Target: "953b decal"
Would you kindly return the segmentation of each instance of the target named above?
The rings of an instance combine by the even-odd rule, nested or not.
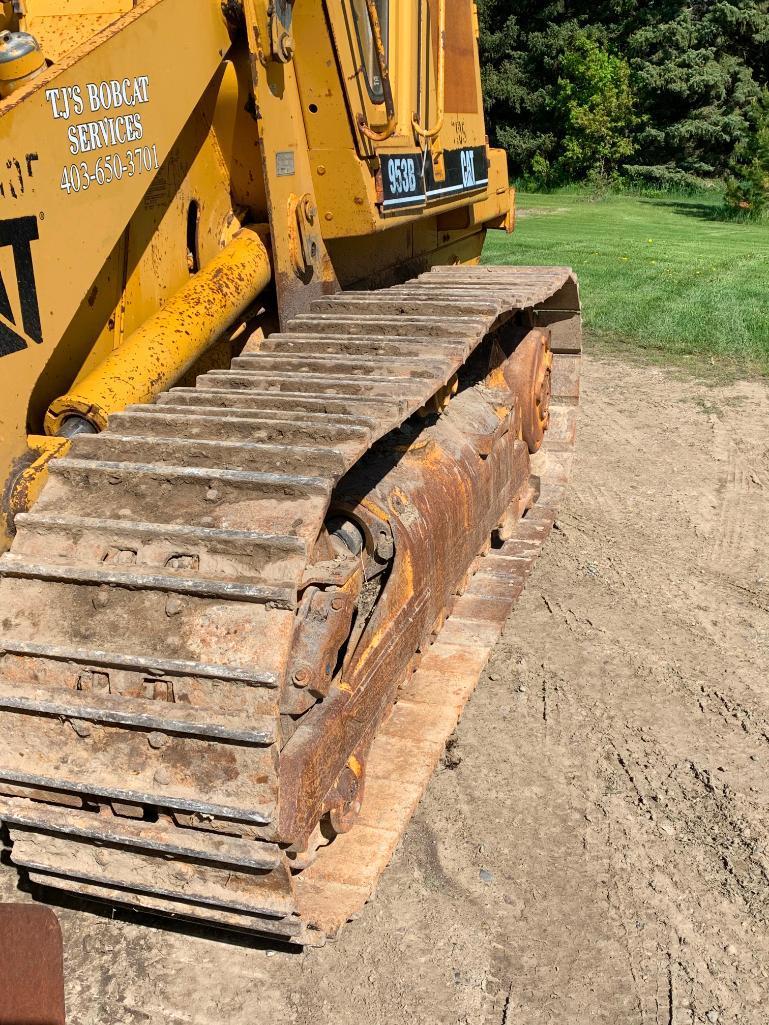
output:
[[[425,161],[422,153],[389,155],[382,156],[382,209],[385,214],[402,213],[469,192],[483,190],[488,184],[488,163],[485,145],[444,151],[445,176],[443,180],[436,180],[431,160]]]

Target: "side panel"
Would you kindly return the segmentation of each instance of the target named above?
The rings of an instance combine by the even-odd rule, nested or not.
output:
[[[445,110],[452,114],[478,114],[481,108],[479,72],[475,57],[473,0],[451,0],[449,16],[447,16],[445,41],[447,73],[445,85]],[[437,0],[430,0],[429,5],[433,29],[432,33],[434,53],[439,45],[437,34]]]
[[[296,314],[305,311],[312,300],[337,291],[339,287],[323,238],[305,131],[305,117],[294,60],[279,61],[271,55],[269,22],[261,5],[254,0],[245,0],[244,6],[260,135],[263,174],[268,203],[273,264],[281,325]]]
[[[386,100],[376,101],[368,85],[373,59],[360,34],[362,0],[326,0],[325,7],[339,69],[334,68],[346,102],[347,118],[341,121],[335,96],[336,120],[330,125],[327,117],[330,61],[321,69],[305,54],[307,39],[297,52],[306,118],[312,127],[309,134],[319,201],[328,214],[324,230],[328,237],[369,234],[425,219],[426,212],[466,209],[490,196],[489,158],[482,102],[473,0],[379,0],[378,9],[383,34],[387,41],[388,73],[395,105],[393,130],[387,130]],[[441,10],[446,12],[446,34],[439,33]],[[345,147],[339,141],[341,126],[350,136]],[[496,212],[497,218],[506,212],[507,196]],[[360,184],[356,187],[353,159],[357,164],[357,177]]]
[[[23,7],[25,12],[21,28],[35,36],[47,58],[54,62],[59,62],[69,53],[122,16],[132,11],[138,4],[137,0],[67,0],[66,4],[58,0],[24,0]]]
[[[212,0],[145,0],[137,8],[0,106],[0,251],[0,466],[6,468],[26,451],[28,397],[84,299],[90,295],[97,278],[217,68],[231,43],[218,1]]]

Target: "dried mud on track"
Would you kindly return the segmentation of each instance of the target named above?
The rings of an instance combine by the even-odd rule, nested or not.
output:
[[[68,1021],[73,1025],[151,1022],[245,1025],[388,1025],[589,1023],[766,1025],[769,1007],[769,388],[758,382],[710,386],[668,371],[606,359],[587,359],[579,453],[573,485],[556,530],[435,778],[374,900],[335,945],[298,955],[247,941],[216,941],[200,930],[152,929],[138,919],[60,910],[66,943]],[[14,873],[0,866],[0,898],[14,899]]]

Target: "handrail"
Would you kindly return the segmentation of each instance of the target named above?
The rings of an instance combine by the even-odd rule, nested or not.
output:
[[[357,123],[360,131],[365,137],[374,142],[383,142],[392,137],[395,132],[397,121],[397,117],[386,52],[384,44],[379,16],[376,6],[376,0],[366,0],[366,5],[383,93],[387,118],[387,122],[383,131],[377,132],[370,127],[363,112],[358,115]]]
[[[438,0],[439,9],[438,56],[437,109],[437,122],[432,128],[421,128],[416,112],[412,119],[412,125],[415,132],[419,137],[425,140],[431,140],[438,136],[442,129],[445,116],[445,62],[446,6],[446,0]]]

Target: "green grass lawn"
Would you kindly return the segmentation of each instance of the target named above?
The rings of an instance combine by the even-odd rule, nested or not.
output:
[[[531,265],[571,265],[580,278],[587,331],[606,342],[640,348],[679,358],[702,355],[769,373],[769,224],[725,223],[714,218],[717,206],[706,199],[651,199],[622,196],[599,198],[567,192],[519,196],[520,221],[513,236],[490,232],[483,262]]]

